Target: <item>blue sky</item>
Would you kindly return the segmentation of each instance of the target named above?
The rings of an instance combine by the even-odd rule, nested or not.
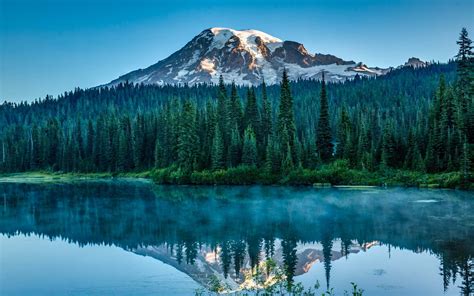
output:
[[[281,39],[302,42],[310,52],[330,53],[347,60],[362,61],[368,65],[385,67],[403,64],[411,55],[425,60],[446,61],[455,55],[457,47],[455,42],[463,25],[474,37],[474,0],[356,0],[248,1],[204,0],[188,1],[180,0],[168,1],[134,0],[0,0],[0,101],[32,100],[50,94],[55,95],[77,87],[87,88],[108,82],[122,74],[138,68],[144,68],[170,55],[203,30],[210,27],[228,27],[236,29],[258,29]]]

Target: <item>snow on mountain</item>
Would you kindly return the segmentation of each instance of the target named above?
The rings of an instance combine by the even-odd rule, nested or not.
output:
[[[248,254],[244,254],[242,264],[238,275],[235,273],[234,268],[229,268],[227,277],[225,277],[222,262],[220,247],[214,248],[207,246],[202,246],[197,252],[192,264],[187,264],[178,260],[177,254],[168,245],[161,245],[159,246],[145,246],[128,250],[136,254],[150,257],[158,260],[173,267],[189,276],[195,281],[205,287],[209,287],[209,277],[212,275],[218,278],[220,282],[225,283],[232,291],[239,291],[250,285],[249,280],[253,280],[245,277],[251,270],[251,263]],[[297,277],[306,273],[316,264],[321,264],[324,260],[323,245],[319,243],[310,243],[306,244],[299,244],[295,250],[295,254],[297,258],[294,268],[294,275]],[[331,260],[335,261],[340,259],[347,255],[354,255],[368,250],[372,247],[381,244],[377,241],[367,242],[363,244],[353,241],[349,247],[347,254],[343,254],[340,248],[341,243],[340,240],[334,240],[331,252]],[[284,266],[284,256],[281,241],[277,239],[275,242],[274,256],[272,258],[280,267]],[[259,258],[265,258],[263,251],[259,254]]]
[[[135,83],[154,84],[176,84],[217,83],[221,74],[225,82],[229,83],[233,81],[240,85],[258,85],[264,80],[269,84],[278,83],[284,68],[288,72],[290,79],[321,79],[323,71],[327,80],[334,81],[343,81],[347,79],[352,79],[355,75],[372,76],[385,74],[389,69],[372,68],[360,63],[344,60],[329,54],[310,54],[301,43],[290,41],[284,41],[268,34],[257,30],[235,30],[227,28],[211,28],[201,32],[182,48],[168,57],[145,69],[136,70],[122,76],[107,85],[113,85],[127,81]]]

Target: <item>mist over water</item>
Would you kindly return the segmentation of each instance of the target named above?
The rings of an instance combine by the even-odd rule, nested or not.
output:
[[[244,186],[230,187],[158,186],[143,182],[115,181],[99,181],[67,184],[0,184],[1,211],[0,220],[0,295],[108,294],[121,295],[190,295],[197,288],[208,285],[210,275],[216,275],[234,289],[242,287],[244,273],[270,257],[283,269],[288,281],[309,286],[319,281],[322,287],[335,287],[339,295],[355,281],[365,291],[364,295],[467,295],[472,288],[473,274],[474,201],[472,193],[452,190],[386,189],[317,189],[306,187]]]

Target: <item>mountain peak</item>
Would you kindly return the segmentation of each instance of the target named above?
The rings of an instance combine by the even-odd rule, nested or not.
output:
[[[278,83],[282,72],[286,67],[290,79],[321,79],[321,73],[325,71],[325,76],[328,81],[342,81],[353,78],[356,74],[370,76],[383,74],[383,72],[352,61],[347,61],[329,54],[312,54],[307,51],[303,44],[292,41],[285,41],[261,31],[253,29],[238,30],[221,27],[213,27],[203,31],[196,36],[182,48],[165,59],[147,68],[134,71],[124,75],[113,81],[108,85],[114,85],[125,81],[148,84],[178,84],[217,83],[221,74],[227,83],[232,81],[240,85],[258,85],[264,80],[269,84]]]
[[[416,57],[410,57],[407,62],[402,66],[406,67],[408,67],[407,66],[416,68],[423,67],[427,66],[427,62],[425,62]]]
[[[264,43],[273,43],[282,42],[282,40],[278,38],[272,36],[264,32],[257,30],[252,29],[238,30],[231,29],[231,28],[214,27],[209,29],[202,32],[201,34],[209,30],[213,33],[215,37],[219,38],[220,37],[229,39],[229,36],[236,36],[242,39],[246,39],[260,37]]]

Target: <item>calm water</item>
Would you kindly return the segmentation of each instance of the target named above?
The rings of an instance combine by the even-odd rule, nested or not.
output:
[[[211,274],[215,275],[234,289],[241,287],[244,273],[270,256],[282,267],[289,280],[309,286],[318,281],[324,289],[330,285],[339,296],[354,281],[365,290],[365,295],[466,295],[473,283],[474,231],[474,198],[473,193],[445,190],[389,189],[365,189],[361,190],[265,187],[186,187],[156,186],[142,182],[116,181],[102,181],[70,184],[0,184],[0,295],[192,295],[197,288],[207,285]]]

